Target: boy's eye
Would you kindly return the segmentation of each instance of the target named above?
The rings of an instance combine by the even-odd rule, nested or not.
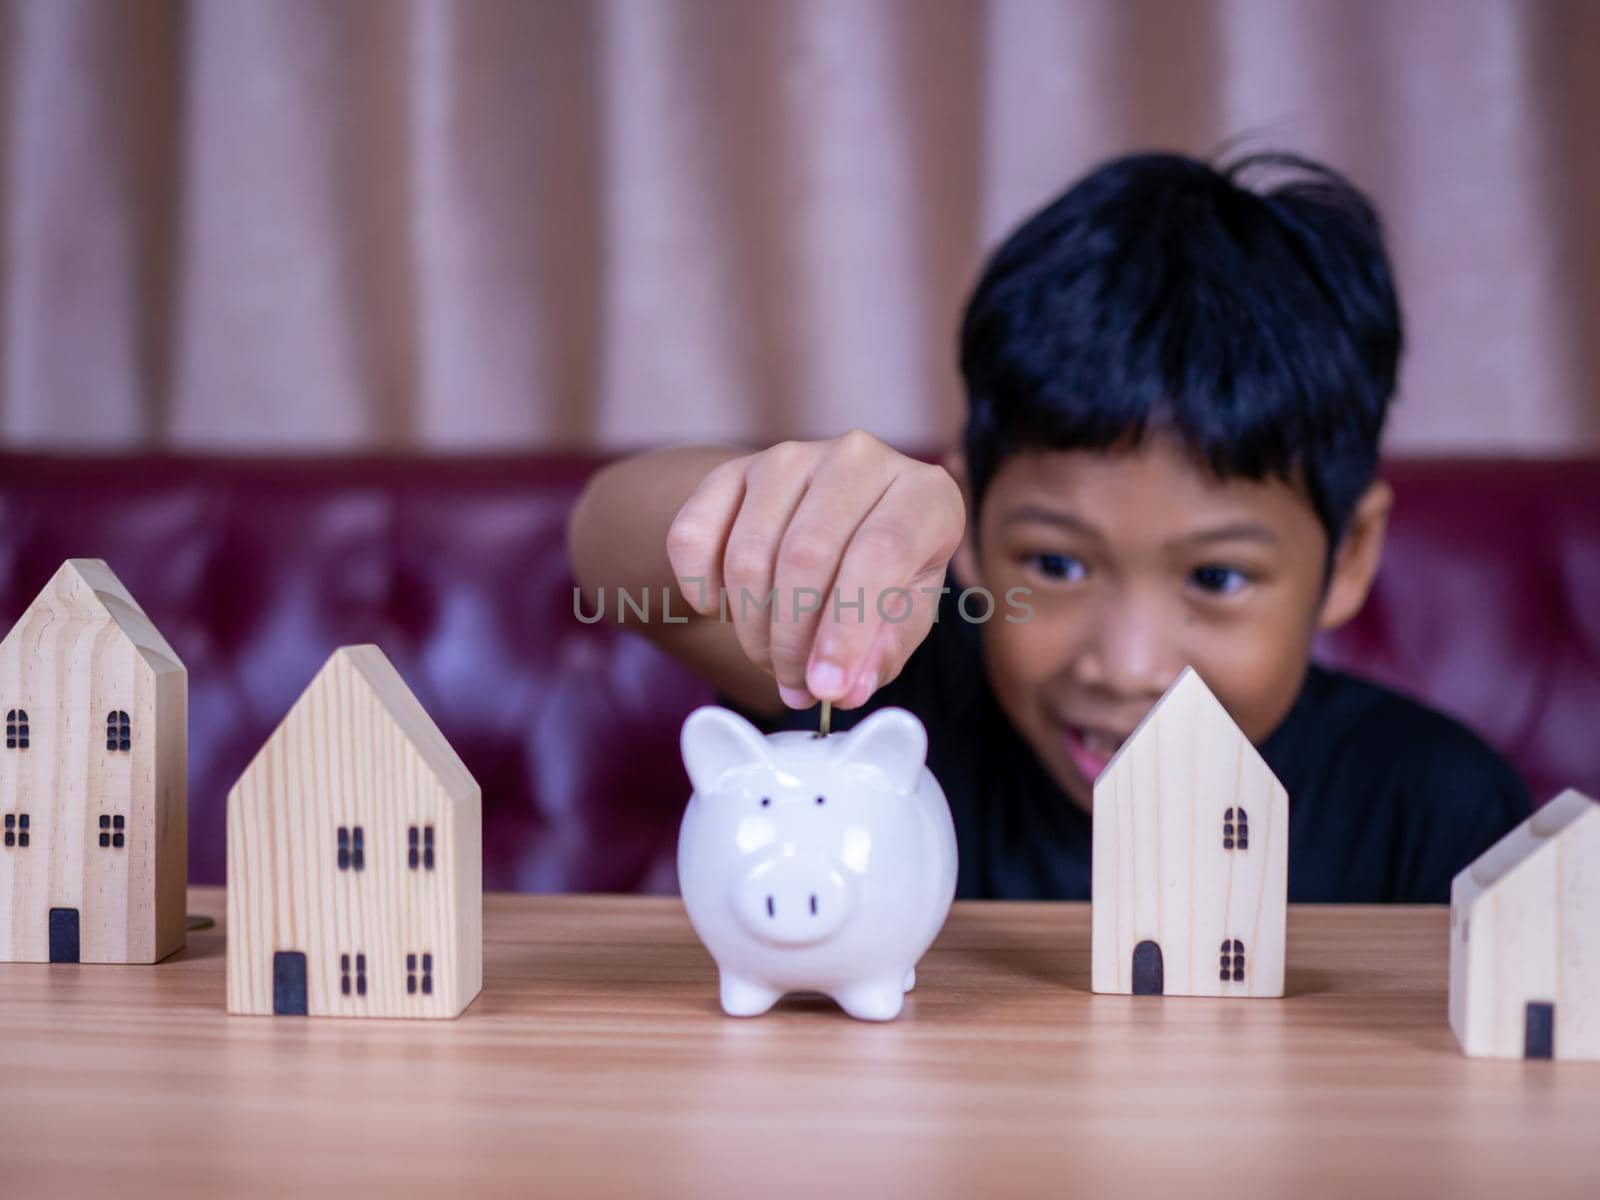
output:
[[[1250,577],[1238,568],[1217,564],[1207,564],[1194,569],[1190,576],[1191,582],[1203,592],[1216,595],[1232,595],[1251,583]]]
[[[1087,575],[1087,567],[1081,560],[1069,554],[1054,553],[1028,555],[1028,561],[1048,578],[1071,582],[1077,582]]]

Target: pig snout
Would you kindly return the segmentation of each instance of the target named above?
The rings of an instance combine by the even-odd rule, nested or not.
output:
[[[853,899],[846,878],[836,865],[818,857],[768,859],[756,865],[736,887],[735,902],[736,914],[747,931],[758,939],[781,945],[796,946],[819,942],[837,931],[849,915]]]

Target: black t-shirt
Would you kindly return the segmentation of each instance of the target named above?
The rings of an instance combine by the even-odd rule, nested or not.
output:
[[[1290,712],[1259,749],[1288,792],[1290,821],[1288,892],[1292,902],[1448,902],[1452,877],[1529,813],[1529,795],[1515,771],[1471,731],[1444,715],[1377,685],[1313,665]],[[880,707],[897,704],[918,716],[928,730],[928,764],[948,797],[957,834],[960,858],[957,895],[963,898],[1090,899],[1091,818],[1058,787],[997,704],[983,667],[980,625],[961,619],[956,608],[958,589],[952,577],[934,626],[898,676],[858,709],[833,713],[833,729],[844,730]],[[766,720],[745,713],[762,730],[817,728],[818,708]],[[740,709],[720,694],[717,702]]]

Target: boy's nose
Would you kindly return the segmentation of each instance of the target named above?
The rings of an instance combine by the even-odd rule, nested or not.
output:
[[[1182,669],[1169,625],[1157,605],[1123,593],[1102,603],[1075,663],[1076,682],[1083,687],[1095,689],[1131,705],[1148,706],[1160,697]]]

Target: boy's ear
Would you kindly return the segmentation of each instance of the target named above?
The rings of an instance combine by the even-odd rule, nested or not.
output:
[[[1357,502],[1335,554],[1319,620],[1319,628],[1326,630],[1338,628],[1354,617],[1366,600],[1379,566],[1394,498],[1392,488],[1383,480],[1375,480]]]
[[[982,586],[977,553],[977,514],[972,501],[972,493],[963,450],[958,444],[945,454],[941,464],[955,480],[961,491],[967,514],[966,530],[951,560],[951,567],[964,587]]]

